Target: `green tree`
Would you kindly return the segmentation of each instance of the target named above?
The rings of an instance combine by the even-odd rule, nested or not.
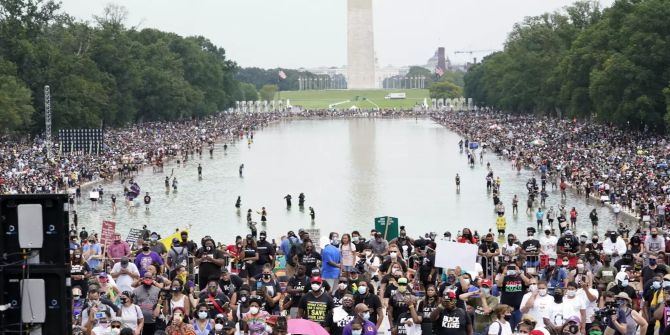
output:
[[[241,83],[240,86],[243,96],[242,100],[247,101],[254,101],[258,100],[258,93],[255,86],[253,84],[249,83]]]
[[[261,100],[265,100],[269,101],[274,100],[275,95],[278,89],[276,85],[269,85],[265,84],[260,90],[259,93]]]
[[[441,81],[439,82],[435,82],[430,86],[429,90],[431,98],[441,99],[454,98],[463,96],[463,89],[455,84],[448,81]]]

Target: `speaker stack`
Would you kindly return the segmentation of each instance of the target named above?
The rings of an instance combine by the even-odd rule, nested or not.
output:
[[[29,334],[33,335],[72,334],[72,309],[70,284],[67,195],[61,194],[36,195],[16,195],[0,196],[0,274],[0,334]]]

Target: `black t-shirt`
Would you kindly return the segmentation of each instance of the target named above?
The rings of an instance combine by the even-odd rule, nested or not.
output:
[[[303,316],[304,318],[312,321],[317,322],[323,325],[325,323],[327,312],[333,308],[334,306],[332,299],[327,293],[322,293],[317,297],[310,291],[304,295],[301,299],[298,307],[303,310]]]
[[[560,252],[561,251],[561,247],[563,252],[577,253],[579,250],[579,243],[576,239],[571,237],[571,238],[562,237],[558,239],[557,245]]]
[[[360,303],[364,303],[370,311],[370,317],[369,321],[376,324],[377,322],[377,310],[382,307],[381,300],[377,295],[370,293],[366,296],[356,293],[354,296],[354,301],[355,305]]]
[[[218,291],[216,295],[211,295],[211,300],[209,292],[204,291],[199,296],[199,302],[204,303],[208,306],[209,310],[209,317],[213,319],[215,318],[217,314],[224,314],[215,306],[218,305],[222,310],[225,304],[229,303],[230,299],[223,293]],[[213,303],[216,302],[216,305]]]
[[[394,317],[394,322],[397,327],[397,335],[406,335],[407,333],[407,327],[405,323],[409,320],[413,319],[412,318],[411,315],[409,311],[404,311],[395,318]],[[422,333],[423,335],[423,330]]]
[[[540,249],[541,246],[538,240],[534,239],[528,239],[522,243],[521,248],[527,253],[538,253]]]
[[[310,281],[307,276],[299,277],[293,276],[289,281],[287,285],[293,289],[299,290],[303,293],[292,295],[292,307],[297,307],[299,302],[303,295],[309,291],[310,285]]]
[[[221,271],[221,267],[211,262],[201,262],[199,266],[199,277],[201,281],[203,280],[207,281],[210,277],[214,276],[218,277]],[[200,248],[196,253],[196,258],[200,258],[204,255],[210,255],[211,258],[216,259],[224,259],[224,255],[223,252],[215,248],[208,251],[204,248]]]
[[[329,310],[327,316],[326,315],[325,327],[328,327],[330,335],[342,335],[343,329],[345,326],[353,320],[355,316],[355,312],[352,306],[348,311],[340,308],[337,308]],[[340,310],[347,313],[341,313]],[[337,309],[338,313],[334,313]]]
[[[257,251],[259,255],[259,259],[257,262],[258,265],[263,265],[269,263],[273,260],[270,257],[275,255],[275,251],[273,246],[271,242],[259,240],[257,243]]]
[[[499,246],[497,242],[488,242],[484,241],[486,242],[481,243],[479,247],[479,251],[484,252],[496,252],[498,249],[499,251]]]
[[[433,303],[426,301],[425,299],[420,301],[418,307],[417,312],[422,318],[422,323],[421,325],[423,334],[430,334],[434,333],[432,331],[434,322],[430,319],[430,315],[437,306],[437,297]]]
[[[279,284],[274,280],[272,279],[268,282],[258,279],[256,282],[256,290],[258,295],[262,295],[260,293],[261,288],[264,287],[269,296],[274,297],[281,293]],[[271,313],[276,309],[278,311],[279,304],[277,304],[274,306],[269,306],[266,304],[264,304],[265,310]]]
[[[75,264],[71,265],[71,276],[80,275],[84,276],[88,272],[90,272],[90,267],[85,261],[81,265]],[[71,279],[71,286],[80,286],[82,289],[82,293],[86,293],[88,287],[87,283],[87,279],[85,278],[78,280]],[[85,295],[82,296],[85,297]]]
[[[397,326],[400,320],[400,315],[409,312],[409,309],[405,301],[406,296],[411,296],[411,292],[410,294],[408,290],[404,293],[398,292],[392,296],[389,300],[389,304],[393,307],[393,314],[392,312],[393,318],[394,326]]]
[[[239,276],[232,274],[230,274],[230,280],[226,282],[222,279],[219,280],[219,286],[225,295],[229,297],[229,298],[243,285],[243,281]]]
[[[389,283],[385,288],[385,292],[384,293],[383,298],[389,298],[389,299],[397,293],[398,286],[397,285],[393,283]]]
[[[520,309],[520,305],[527,288],[522,279],[518,276],[505,276],[503,279],[502,291],[500,303],[509,305],[515,309]]]
[[[464,310],[460,308],[456,308],[451,311],[446,310],[446,309],[441,312],[437,321],[435,325],[434,330],[436,335],[463,335],[467,334],[467,325],[471,325],[471,321]]]
[[[315,251],[311,250],[313,251],[300,253],[298,255],[298,263],[304,266],[305,266],[307,274],[311,273],[312,269],[316,268],[317,266],[317,262],[321,260],[321,255]]]
[[[668,267],[664,265],[657,265],[655,269],[652,269],[648,266],[643,267],[641,272],[642,272],[643,283],[645,283],[651,280],[656,274],[660,274],[662,278],[665,274],[668,274]]]

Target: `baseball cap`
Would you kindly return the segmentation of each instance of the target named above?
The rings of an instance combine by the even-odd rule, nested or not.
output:
[[[121,266],[127,266],[129,262],[129,258],[125,256],[123,258],[122,256],[120,260]]]
[[[483,278],[485,279],[481,279],[480,284],[480,286],[492,287],[492,281],[489,279]]]
[[[223,325],[223,329],[234,329],[235,327],[235,322],[231,320],[225,319],[222,325]]]
[[[444,294],[444,298],[447,300],[456,300],[456,296],[455,292],[451,291],[445,291]]]
[[[180,240],[176,238],[173,238],[172,241],[173,244],[179,244],[180,242]]]
[[[581,322],[580,316],[574,315],[570,317],[565,321],[566,324],[570,322],[574,322],[578,324],[582,323]]]
[[[570,230],[566,230],[565,233],[566,236],[570,236],[572,235],[572,231]]]
[[[312,278],[311,276],[310,283],[317,283],[321,284],[322,282],[322,278],[319,276],[313,276]]]

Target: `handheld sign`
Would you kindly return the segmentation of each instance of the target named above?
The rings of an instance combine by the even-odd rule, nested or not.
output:
[[[116,223],[111,221],[103,221],[102,223],[102,227],[100,237],[100,243],[103,245],[107,245],[112,239],[115,232],[115,229]]]
[[[476,271],[476,259],[478,252],[478,246],[474,244],[459,243],[441,240],[436,242],[435,259],[435,266],[447,269],[452,269],[459,266],[462,270],[472,272]]]
[[[394,217],[384,216],[386,217],[379,217],[375,218],[375,230],[381,233],[384,238],[388,241],[390,241],[398,237],[399,233],[399,223],[398,218]]]

